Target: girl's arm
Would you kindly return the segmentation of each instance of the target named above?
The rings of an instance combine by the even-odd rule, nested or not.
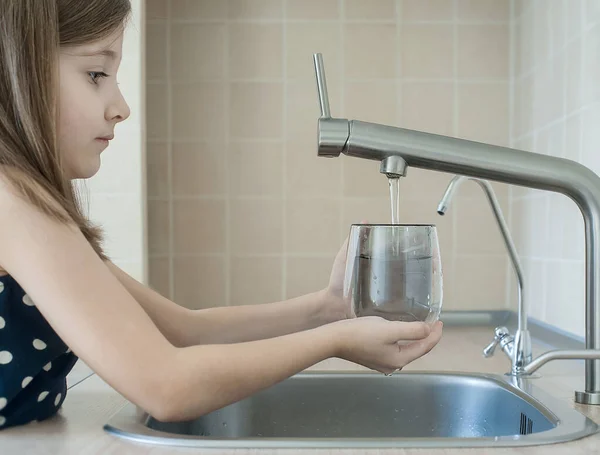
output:
[[[344,314],[336,310],[338,306],[331,302],[326,291],[320,291],[281,302],[229,307],[219,307],[197,310],[189,310],[171,301],[133,278],[112,263],[108,262],[108,267],[121,283],[143,308],[168,340],[176,346],[182,347],[202,344],[233,343],[269,338],[314,328],[344,318]]]
[[[172,345],[161,333],[144,310],[96,254],[77,227],[54,221],[13,193],[9,185],[0,179],[0,266],[11,274],[26,291],[42,314],[67,345],[105,381],[123,395],[159,420],[171,420],[196,417],[253,394],[278,382],[326,358],[337,355],[338,347],[346,335],[341,333],[341,326],[334,324],[273,339],[236,344],[197,346],[179,348]]]

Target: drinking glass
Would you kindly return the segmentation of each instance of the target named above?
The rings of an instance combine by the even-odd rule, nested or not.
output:
[[[439,245],[436,227],[431,225],[373,224],[352,224],[350,231],[344,282],[344,298],[353,310],[355,316],[379,316],[389,320],[412,322],[421,321],[432,323],[438,319],[441,310],[443,293],[443,281]]]

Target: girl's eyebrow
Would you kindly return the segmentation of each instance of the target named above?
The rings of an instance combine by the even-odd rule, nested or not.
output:
[[[105,56],[112,60],[117,60],[118,56],[117,52],[114,51],[110,49],[100,49],[102,50],[87,52],[77,53],[77,55],[82,56],[86,56],[90,57],[97,56]]]

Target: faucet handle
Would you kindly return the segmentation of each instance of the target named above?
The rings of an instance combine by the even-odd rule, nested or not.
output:
[[[493,356],[496,347],[501,341],[510,336],[510,333],[506,327],[502,326],[496,328],[494,338],[492,342],[483,350],[484,357],[488,358]]]
[[[331,118],[327,87],[326,83],[323,60],[321,53],[313,54],[318,93],[321,112],[321,118]]]

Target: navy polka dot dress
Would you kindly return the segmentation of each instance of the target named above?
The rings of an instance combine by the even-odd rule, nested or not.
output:
[[[51,327],[19,284],[9,275],[0,276],[0,430],[13,426],[25,424],[34,421],[42,421],[54,415],[60,408],[66,396],[66,376],[76,363],[77,358]]]

